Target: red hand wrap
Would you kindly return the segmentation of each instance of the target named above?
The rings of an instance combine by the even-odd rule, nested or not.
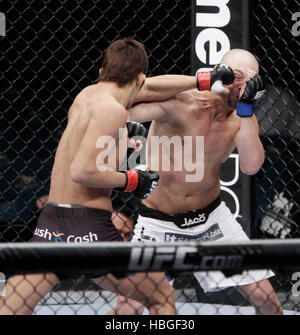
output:
[[[210,91],[211,87],[210,88],[210,83],[211,73],[209,72],[198,72],[197,77],[198,83],[198,89],[201,91],[207,90]]]
[[[138,184],[138,174],[137,170],[131,169],[132,170],[127,170],[127,184],[125,190],[125,192],[133,192],[136,188]]]

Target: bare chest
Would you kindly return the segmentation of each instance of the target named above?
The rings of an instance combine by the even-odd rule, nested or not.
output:
[[[196,144],[203,143],[203,148],[206,159],[213,158],[211,159],[222,160],[228,151],[232,151],[234,146],[233,141],[236,133],[239,127],[239,118],[233,114],[225,118],[214,118],[208,113],[204,113],[201,117],[196,118],[191,115],[185,115],[176,126],[173,126],[170,130],[170,135],[175,136],[179,136],[185,145],[189,145],[190,142],[194,148]]]

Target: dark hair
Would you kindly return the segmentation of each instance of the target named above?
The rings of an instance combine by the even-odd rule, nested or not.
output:
[[[115,82],[120,88],[128,84],[133,82],[136,77],[141,73],[147,74],[148,68],[148,58],[145,50],[143,45],[139,42],[131,38],[124,38],[126,39],[117,40],[112,43],[106,50],[104,54],[103,62],[102,67],[99,78],[99,81],[110,82]]]

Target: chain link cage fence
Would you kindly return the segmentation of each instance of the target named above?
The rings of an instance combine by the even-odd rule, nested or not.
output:
[[[299,154],[300,121],[299,110],[299,48],[300,44],[299,33],[297,29],[297,13],[300,9],[300,1],[284,1],[279,3],[272,1],[253,1],[251,13],[252,21],[252,45],[253,51],[260,60],[262,74],[266,82],[266,93],[258,107],[258,116],[260,124],[260,132],[267,155],[265,164],[257,176],[257,209],[258,229],[257,234],[264,237],[282,238],[299,237],[300,232],[298,224],[300,219],[299,200],[299,169],[300,165]]]
[[[298,25],[300,6],[300,1],[256,1],[251,1],[251,43],[252,51],[260,61],[261,73],[266,83],[266,93],[257,107],[257,115],[260,126],[260,133],[266,154],[266,158],[262,168],[256,176],[256,197],[255,201],[256,215],[256,223],[253,227],[253,237],[264,238],[277,238],[282,239],[299,237],[300,205],[300,122],[299,88],[300,84],[299,59],[300,34]],[[273,284],[286,303],[292,305],[295,297],[289,295],[293,283],[292,274],[278,275]]]
[[[33,234],[41,208],[46,203],[50,184],[50,175],[56,148],[67,121],[67,111],[80,90],[97,80],[104,50],[115,39],[130,36],[143,42],[149,56],[149,75],[153,76],[167,73],[190,74],[190,5],[190,1],[181,0],[171,1],[166,0],[140,1],[133,0],[71,1],[2,1],[1,11],[6,15],[6,36],[0,38],[1,52],[0,65],[2,74],[1,78],[0,155],[0,242],[20,242],[29,241]],[[251,49],[261,61],[262,74],[267,80],[267,93],[257,109],[261,135],[266,152],[266,162],[256,178],[256,223],[253,229],[253,237],[266,238],[280,238],[299,237],[298,225],[299,219],[299,80],[298,58],[300,38],[291,33],[293,25],[292,14],[300,10],[299,1],[251,1]],[[38,313],[69,314],[103,314],[115,304],[116,296],[101,289],[88,279],[67,280],[60,283],[40,302]],[[224,306],[231,306],[235,314],[249,307],[249,301],[232,288],[216,293],[205,294],[193,276],[185,274],[177,277],[174,283],[178,303],[183,305],[200,303],[204,306],[211,306],[211,311],[217,313]],[[130,233],[138,213],[138,204],[135,198],[113,193],[114,217],[128,224],[121,226],[125,238]],[[290,274],[278,276],[272,282],[285,309],[298,311],[298,300],[291,295],[291,278]],[[189,309],[187,313],[202,313],[198,305],[194,305],[194,312]],[[104,307],[94,307],[99,300]]]

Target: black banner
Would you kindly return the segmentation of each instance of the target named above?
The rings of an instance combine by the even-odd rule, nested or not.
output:
[[[194,74],[199,70],[212,69],[214,65],[219,63],[226,52],[234,48],[241,48],[248,49],[248,22],[249,18],[248,1],[232,0],[192,0],[192,57],[191,61],[192,67],[192,74]],[[227,161],[223,165],[221,171],[221,187],[222,191],[221,195],[222,199],[226,202],[237,220],[241,223],[248,236],[250,236],[251,209],[250,182],[250,177],[242,175],[239,169],[239,157],[237,153],[233,153]]]
[[[189,273],[195,271],[221,271],[225,272],[232,271],[236,273],[249,269],[264,269],[267,263],[269,268],[294,270],[299,268],[300,256],[299,251],[300,239],[278,240],[269,241],[255,240],[238,243],[193,242],[184,243],[178,242],[171,244],[153,242],[149,244],[144,243],[112,242],[103,243],[93,242],[84,244],[76,243],[62,243],[58,248],[56,243],[0,243],[0,271],[4,274],[46,273],[85,274],[104,272],[103,274],[111,272],[121,277],[127,273],[150,271],[162,271],[172,273]]]

